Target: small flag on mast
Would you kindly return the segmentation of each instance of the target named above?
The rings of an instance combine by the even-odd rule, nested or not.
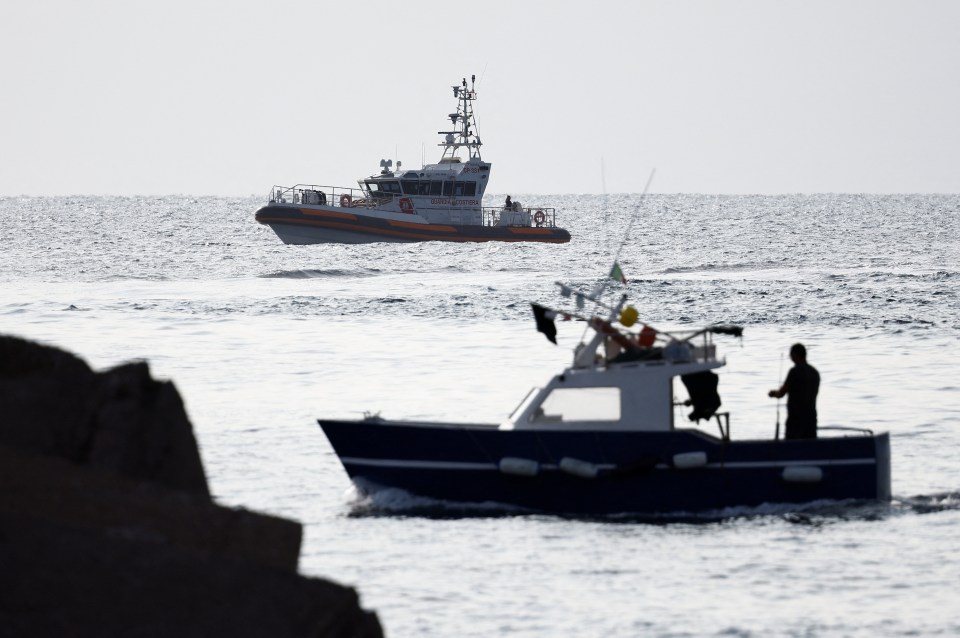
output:
[[[618,281],[624,284],[628,283],[627,282],[621,269],[620,265],[616,262],[614,262],[613,267],[610,273],[609,277],[614,280]]]
[[[536,323],[537,330],[545,335],[548,340],[557,345],[556,337],[557,331],[554,321],[556,313],[554,311],[534,303],[531,303]]]

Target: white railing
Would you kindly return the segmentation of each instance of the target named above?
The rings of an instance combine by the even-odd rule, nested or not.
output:
[[[398,200],[405,196],[398,194],[377,194],[370,198],[365,191],[357,188],[299,184],[291,187],[275,185],[268,196],[268,203],[322,205],[349,208],[375,208]]]
[[[556,209],[544,207],[525,207],[518,210],[509,210],[501,207],[497,208],[485,207],[481,210],[483,214],[483,224],[487,226],[499,226],[503,220],[503,226],[527,226],[556,228]]]
[[[362,199],[363,192],[357,188],[299,184],[291,187],[277,185],[273,186],[268,197],[268,203],[311,204],[338,206],[350,206],[356,201]]]
[[[269,203],[289,204],[322,205],[347,208],[376,208],[395,202],[403,209],[402,200],[410,196],[399,194],[378,193],[373,195],[359,188],[328,186],[308,184],[298,184],[294,186],[273,185],[267,199]],[[528,207],[507,210],[501,207],[485,207],[481,209],[483,226],[511,226],[557,228],[556,219],[556,209],[548,207]]]

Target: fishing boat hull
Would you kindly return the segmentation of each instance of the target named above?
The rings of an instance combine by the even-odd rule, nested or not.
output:
[[[346,210],[273,205],[267,205],[257,211],[255,217],[258,222],[271,228],[285,244],[351,243],[355,244],[379,242],[405,243],[429,241],[468,242],[485,242],[489,241],[563,243],[571,241],[569,232],[561,228],[545,226],[489,226],[477,224],[449,224],[421,223],[387,217],[380,217]]]
[[[889,434],[783,441],[726,441],[695,429],[657,432],[574,430],[500,430],[493,426],[394,422],[368,418],[362,421],[319,420],[320,425],[352,480],[366,493],[392,487],[423,497],[460,503],[494,503],[557,514],[592,515],[700,512],[732,507],[779,503],[795,504],[823,500],[890,500],[891,491]]]

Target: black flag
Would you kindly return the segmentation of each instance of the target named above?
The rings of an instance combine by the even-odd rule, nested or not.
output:
[[[531,303],[536,323],[537,330],[545,335],[548,340],[557,345],[556,336],[557,332],[555,324],[553,320],[554,311],[534,303]]]

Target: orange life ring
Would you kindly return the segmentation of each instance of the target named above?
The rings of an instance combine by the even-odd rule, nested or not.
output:
[[[401,213],[412,214],[414,213],[414,207],[412,202],[409,198],[405,197],[399,199],[399,205]]]
[[[539,227],[544,223],[545,219],[545,215],[542,210],[538,210],[534,216],[534,220]]]
[[[351,207],[352,199],[351,195],[345,193],[341,195],[339,202],[341,207]]]

